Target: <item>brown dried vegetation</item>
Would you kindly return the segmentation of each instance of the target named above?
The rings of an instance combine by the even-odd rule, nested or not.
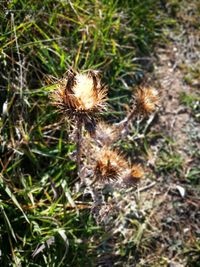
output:
[[[153,88],[148,87],[146,88],[139,88],[136,93],[135,97],[136,103],[136,110],[140,113],[144,115],[147,115],[155,111],[157,105],[159,100],[159,96],[157,90],[156,90]]]
[[[83,181],[87,178],[89,172],[93,174],[92,181],[96,183],[121,182],[132,182],[144,176],[144,172],[140,164],[136,164],[130,165],[120,152],[112,148],[115,142],[122,137],[121,133],[127,122],[131,122],[132,118],[137,114],[141,114],[145,116],[155,111],[159,98],[156,90],[152,88],[140,88],[136,91],[135,98],[135,105],[131,108],[129,113],[125,119],[117,125],[109,125],[103,121],[97,122],[97,119],[100,113],[106,108],[107,88],[103,85],[102,85],[98,71],[89,71],[86,73],[80,73],[70,69],[64,78],[59,81],[56,89],[51,93],[50,97],[52,104],[58,108],[65,115],[76,122],[75,128],[77,147],[77,158],[78,172],[80,176],[80,170],[87,169],[84,176],[82,171],[80,179]],[[86,135],[81,130],[83,122],[86,132],[89,132],[90,136]]]
[[[74,71],[73,70],[69,70],[64,78],[60,80],[55,91],[53,91],[50,97],[53,105],[60,109],[63,113],[69,117],[84,123],[85,127],[89,132],[93,133],[96,123],[95,118],[99,113],[105,109],[105,102],[107,97],[107,91],[106,87],[102,85],[100,79],[98,71],[90,71],[86,74],[82,74]]]

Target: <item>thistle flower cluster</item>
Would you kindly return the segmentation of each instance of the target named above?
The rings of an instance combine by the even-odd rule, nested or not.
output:
[[[159,98],[157,91],[151,87],[137,89],[134,99],[134,106],[132,106],[129,113],[124,120],[117,124],[109,125],[103,121],[99,121],[100,114],[106,109],[107,89],[102,83],[98,71],[89,71],[86,73],[80,73],[73,70],[69,70],[64,78],[59,81],[55,90],[51,93],[50,97],[52,104],[73,122],[76,122],[75,130],[77,131],[77,137],[76,141],[77,145],[77,157],[78,173],[81,179],[83,180],[89,176],[91,180],[91,184],[98,183],[102,184],[114,182],[127,182],[134,181],[144,176],[144,172],[140,164],[129,164],[126,158],[117,150],[112,148],[115,142],[122,138],[121,132],[123,128],[132,121],[133,117],[139,115],[146,116],[156,110],[157,105]],[[87,170],[83,175],[82,169]]]

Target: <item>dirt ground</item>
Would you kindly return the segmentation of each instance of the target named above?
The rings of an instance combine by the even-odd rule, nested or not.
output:
[[[200,227],[200,209],[199,178],[196,185],[190,183],[187,178],[190,170],[196,167],[199,168],[200,161],[198,152],[200,149],[199,137],[200,127],[199,121],[194,118],[191,108],[181,103],[181,95],[199,95],[200,81],[198,77],[190,77],[191,81],[187,79],[192,71],[199,69],[200,51],[199,33],[196,29],[195,21],[191,21],[191,16],[186,16],[187,12],[193,12],[193,20],[195,17],[195,11],[192,7],[188,7],[179,19],[181,20],[181,29],[178,37],[174,32],[170,33],[170,42],[163,48],[158,49],[158,62],[155,69],[156,76],[161,86],[161,109],[159,113],[159,121],[155,129],[160,130],[163,135],[174,141],[166,149],[171,149],[176,157],[180,159],[180,168],[175,170],[166,172],[158,176],[158,183],[154,189],[155,201],[157,207],[152,217],[159,233],[156,237],[157,241],[157,250],[156,254],[161,256],[166,264],[170,266],[200,266],[200,253],[199,249]],[[158,150],[165,149],[163,144],[159,143]],[[159,154],[156,150],[155,161]]]
[[[200,79],[195,72],[199,73],[200,47],[200,34],[198,30],[198,13],[195,5],[186,3],[177,15],[178,25],[178,31],[169,29],[166,45],[157,48],[154,69],[155,83],[160,92],[160,110],[153,120],[149,128],[150,132],[160,133],[158,137],[153,139],[149,148],[147,165],[149,171],[146,180],[139,185],[136,192],[131,191],[124,196],[116,195],[113,201],[101,210],[101,219],[112,234],[112,238],[109,242],[109,247],[112,247],[112,252],[120,250],[120,245],[115,244],[119,241],[119,236],[123,235],[122,244],[128,247],[131,237],[135,245],[134,260],[130,255],[126,263],[117,262],[116,255],[101,254],[98,266],[122,266],[167,266],[171,267],[200,266],[200,192],[199,187],[200,141],[199,105],[199,101],[194,100],[199,97]],[[137,227],[137,235],[127,224],[131,217],[134,222],[135,217],[141,224]],[[115,209],[117,214],[121,212],[126,219],[120,219],[113,211],[109,216],[111,210]],[[112,231],[110,226],[115,214],[116,218]],[[187,100],[193,98],[189,103],[194,106],[187,105],[187,101],[182,101],[183,97]],[[189,180],[195,172],[195,180]]]

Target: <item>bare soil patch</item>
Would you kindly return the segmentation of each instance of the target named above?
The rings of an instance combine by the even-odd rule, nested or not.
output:
[[[200,209],[199,182],[195,185],[189,182],[187,175],[191,169],[200,163],[199,155],[192,152],[200,150],[199,140],[200,124],[195,119],[190,108],[181,103],[181,95],[199,95],[198,89],[200,88],[199,80],[192,77],[189,84],[185,78],[192,69],[196,69],[200,58],[198,37],[196,36],[197,32],[189,20],[182,15],[183,20],[182,28],[183,34],[178,39],[175,34],[171,33],[171,43],[165,47],[158,50],[158,55],[159,61],[155,73],[161,88],[161,110],[159,114],[159,123],[155,126],[156,131],[160,131],[162,135],[173,140],[172,150],[175,154],[180,156],[181,162],[178,170],[171,170],[157,174],[158,183],[154,189],[154,194],[156,194],[155,209],[152,222],[157,228],[158,234],[154,236],[156,240],[156,256],[165,259],[162,266],[200,266],[200,252],[198,246],[200,238],[200,228],[199,224],[200,218]],[[152,254],[149,258],[149,262],[155,263],[155,259]],[[162,141],[158,141],[158,149],[163,148]],[[159,160],[159,152],[157,152],[157,160]],[[195,137],[192,133],[196,133]]]

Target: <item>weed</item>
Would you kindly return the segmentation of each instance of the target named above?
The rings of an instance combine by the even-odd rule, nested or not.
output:
[[[74,134],[70,119],[66,116],[61,116],[50,104],[48,96],[56,88],[61,76],[71,67],[77,70],[99,69],[104,77],[102,82],[109,85],[107,110],[102,113],[102,120],[110,121],[108,126],[96,125],[96,138],[100,147],[109,146],[116,140],[112,152],[118,145],[135,159],[136,147],[138,154],[143,155],[144,151],[136,143],[141,124],[132,129],[130,122],[122,133],[128,138],[120,141],[115,129],[125,116],[133,90],[153,67],[152,55],[157,51],[158,44],[163,44],[165,25],[173,25],[176,21],[163,13],[162,1],[153,0],[113,1],[80,0],[68,1],[46,0],[41,2],[32,0],[22,1],[0,1],[0,67],[1,71],[0,104],[1,115],[0,120],[0,164],[1,168],[0,179],[0,262],[1,266],[92,266],[107,263],[113,258],[111,265],[135,265],[143,258],[148,259],[148,241],[143,242],[144,235],[150,228],[148,219],[149,211],[143,210],[143,200],[137,208],[135,199],[140,198],[140,191],[136,195],[136,188],[131,188],[129,193],[125,190],[121,192],[114,192],[108,187],[97,189],[105,203],[98,212],[99,207],[94,208],[91,195],[76,188],[77,181],[76,148],[78,143],[72,141],[73,133],[76,137],[84,133],[84,142],[81,148],[83,155],[88,147],[85,129]],[[141,175],[140,164],[133,166],[131,175],[135,178]],[[177,1],[169,1],[178,14]],[[126,134],[130,127],[133,133],[133,140]],[[100,159],[95,172],[102,170]],[[124,125],[132,120],[126,119],[121,125],[124,129]],[[179,169],[178,163],[168,169]],[[98,218],[94,217],[96,209]]]

